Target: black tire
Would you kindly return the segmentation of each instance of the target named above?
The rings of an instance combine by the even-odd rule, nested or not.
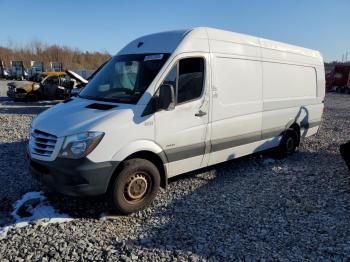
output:
[[[290,128],[285,131],[279,146],[278,145],[277,152],[277,157],[280,158],[284,158],[288,156],[293,154],[298,146],[299,146],[299,135],[295,129]]]
[[[32,94],[28,94],[26,98],[27,101],[30,102],[37,102],[39,99],[39,95],[36,93],[30,93]]]
[[[134,159],[126,160],[122,169],[115,179],[110,190],[110,197],[113,205],[117,212],[124,215],[127,215],[141,210],[148,206],[155,198],[160,186],[160,174],[156,166],[151,162],[144,159],[136,158]]]

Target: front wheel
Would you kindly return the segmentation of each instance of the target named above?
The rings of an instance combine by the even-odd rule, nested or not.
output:
[[[136,158],[135,159],[125,160],[123,170],[116,176],[110,192],[113,205],[117,212],[125,215],[142,210],[153,201],[160,187],[160,175],[156,166],[148,160]]]

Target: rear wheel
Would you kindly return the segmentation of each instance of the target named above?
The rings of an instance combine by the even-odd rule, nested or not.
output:
[[[156,166],[148,160],[137,158],[139,159],[134,159],[126,160],[123,168],[120,173],[116,176],[110,192],[113,205],[118,213],[125,214],[125,215],[142,210],[153,201],[159,189],[160,183],[160,175]]]
[[[296,130],[290,128],[286,130],[283,136],[279,146],[277,149],[277,155],[279,158],[283,158],[293,154],[298,146],[299,146],[299,136]]]

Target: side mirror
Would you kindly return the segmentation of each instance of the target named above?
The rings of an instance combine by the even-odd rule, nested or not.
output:
[[[174,88],[172,85],[168,84],[164,84],[160,86],[159,92],[158,105],[158,109],[169,110],[170,110],[174,109],[175,105],[175,95]]]

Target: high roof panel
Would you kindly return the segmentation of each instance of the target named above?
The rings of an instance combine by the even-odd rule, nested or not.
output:
[[[298,55],[306,56],[316,58],[322,58],[320,52],[302,47],[284,43],[266,39],[249,35],[228,31],[207,27],[196,27],[196,28],[180,30],[169,31],[152,34],[140,37],[130,43],[121,50],[118,55],[126,54],[149,53],[173,53],[174,51],[185,37],[186,36],[187,47],[192,39],[201,39],[208,38],[212,40],[216,40],[221,41],[247,45],[283,52],[292,53]]]
[[[172,53],[176,48],[184,37],[190,30],[177,30],[175,31],[170,31],[157,33],[143,36],[132,41],[119,52],[118,51],[118,55],[128,54],[149,53]]]
[[[249,35],[243,34],[212,28],[206,28],[208,35],[209,39],[212,39],[237,43],[256,46],[260,46],[263,48],[271,49],[286,52],[307,56],[320,58],[321,56],[320,52],[310,49],[298,46],[276,41],[262,38]],[[196,30],[197,28],[192,29]]]

